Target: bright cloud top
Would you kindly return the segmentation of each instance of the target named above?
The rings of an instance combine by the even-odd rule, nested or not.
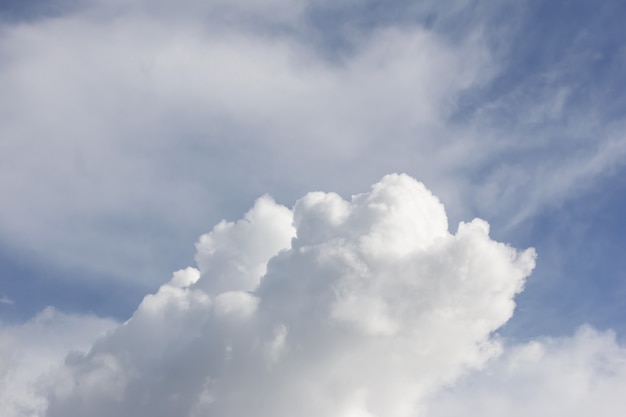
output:
[[[534,250],[519,251],[490,239],[488,223],[477,219],[459,225],[456,235],[449,232],[444,207],[422,184],[405,175],[387,175],[369,193],[356,195],[349,202],[334,193],[310,192],[290,210],[263,196],[238,223],[222,222],[197,242],[197,267],[179,271],[155,294],[147,295],[130,320],[94,345],[88,354],[70,354],[61,370],[47,378],[48,416],[221,416],[284,416],[395,417],[414,416],[425,398],[498,355],[502,348],[493,333],[513,315],[514,300],[534,266]]]

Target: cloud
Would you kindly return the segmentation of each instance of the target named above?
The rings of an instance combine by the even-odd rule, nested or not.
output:
[[[373,185],[369,192],[346,199],[335,193],[311,192],[296,202],[291,210],[263,195],[239,221],[222,221],[197,241],[196,266],[179,270],[156,293],[147,295],[129,320],[122,324],[89,316],[66,315],[49,307],[24,325],[0,325],[0,406],[8,417],[107,416],[227,416],[252,415],[277,417],[297,414],[305,416],[473,416],[528,415],[583,416],[595,412],[618,417],[625,406],[620,389],[626,381],[626,349],[613,332],[582,326],[572,337],[544,338],[515,345],[500,338],[496,331],[512,316],[517,295],[535,264],[534,249],[519,251],[489,238],[489,225],[481,219],[459,224],[455,234],[450,232],[443,204],[421,183],[408,176],[392,174]]]
[[[497,224],[519,222],[586,189],[612,167],[616,173],[624,167],[623,129],[576,100],[575,86],[567,83],[567,68],[583,68],[590,56],[566,55],[550,76],[532,71],[521,80],[508,41],[524,35],[517,30],[524,22],[523,6],[499,14],[496,5],[462,1],[443,7],[435,2],[394,2],[380,11],[386,18],[372,19],[372,8],[353,1],[338,6],[325,1],[274,1],[276,8],[260,2],[187,1],[172,6],[169,2],[64,2],[58,14],[17,23],[2,22],[0,85],[4,99],[0,104],[0,134],[4,138],[0,176],[0,193],[13,196],[0,207],[3,243],[18,251],[28,251],[45,262],[88,272],[71,274],[74,279],[117,278],[115,285],[131,281],[155,288],[163,275],[178,267],[198,229],[242,211],[249,200],[268,191],[279,201],[292,201],[311,189],[332,189],[345,193],[365,187],[387,172],[403,171],[421,179],[445,201],[452,218],[488,217]],[[509,19],[515,23],[506,31],[498,31]]]
[[[46,407],[46,400],[37,393],[41,377],[59,366],[69,352],[87,351],[94,340],[109,330],[113,329],[118,324],[110,320],[91,316],[68,315],[51,308],[47,308],[25,324],[6,325],[0,322],[0,408],[4,417],[41,416]]]
[[[39,264],[61,265],[71,279],[112,279],[114,285],[159,285],[164,273],[192,261],[187,246],[198,231],[224,217],[239,216],[253,197],[269,191],[279,202],[293,201],[307,190],[333,189],[342,195],[367,186],[385,172],[404,171],[423,179],[446,204],[450,218],[489,217],[497,236],[506,235],[505,225],[522,228],[535,216],[623,170],[626,150],[620,89],[625,58],[614,45],[622,27],[620,7],[607,3],[556,23],[542,24],[546,9],[529,3],[501,10],[491,2],[388,2],[383,9],[373,3],[275,0],[271,2],[243,1],[134,1],[53,1],[52,12],[21,19],[0,22],[0,123],[0,193],[5,197],[0,208],[1,244]],[[501,366],[489,361],[501,347],[490,332],[506,321],[524,281],[502,260],[510,249],[475,238],[487,230],[485,223],[473,220],[450,235],[443,212],[413,186],[414,206],[394,192],[394,180],[386,179],[368,194],[348,201],[333,193],[310,193],[290,210],[264,196],[240,222],[225,221],[197,242],[197,268],[181,270],[156,293],[147,296],[131,320],[87,354],[70,355],[51,395],[51,413],[109,406],[112,398],[122,414],[134,406],[197,415],[212,407],[226,414],[240,410],[223,398],[245,379],[241,392],[253,392],[250,409],[263,402],[262,395],[284,391],[291,401],[266,405],[280,414],[307,390],[318,394],[312,409],[361,416],[394,398],[385,384],[402,394],[393,377],[403,379],[417,402],[475,368]],[[491,271],[470,283],[453,279],[471,266],[450,270],[454,263],[492,251],[498,254],[472,268]],[[372,357],[391,358],[424,376],[417,378],[400,369],[359,366]],[[438,349],[450,356],[450,362],[431,361],[446,371],[432,379],[423,364]],[[410,326],[429,336],[432,346],[406,331]],[[402,360],[416,344],[421,363]],[[314,374],[315,385],[288,376]],[[372,398],[372,388],[382,392],[378,406]],[[440,348],[457,341],[460,350]],[[509,281],[488,280],[492,276],[509,276]],[[170,376],[182,375],[177,386]]]
[[[346,200],[334,193],[313,192],[298,200],[292,211],[263,196],[238,222],[222,222],[198,240],[197,267],[176,272],[170,282],[146,297],[128,321],[94,344],[90,352],[70,354],[61,368],[47,377],[47,416],[196,416],[209,414],[222,417],[246,415],[268,416],[410,416],[431,395],[469,372],[482,368],[503,349],[494,332],[512,316],[516,297],[534,266],[534,250],[518,251],[489,237],[489,224],[479,219],[460,224],[455,234],[449,232],[444,207],[424,185],[405,175],[387,175],[368,192]]]
[[[454,166],[453,160],[468,159],[469,154],[439,153],[445,162],[417,151],[436,142],[444,119],[459,92],[486,79],[490,64],[489,53],[480,36],[468,36],[464,42],[453,43],[419,26],[382,26],[354,38],[340,59],[330,59],[324,48],[306,41],[307,37],[297,30],[269,31],[258,29],[237,5],[225,7],[243,21],[235,25],[197,8],[222,9],[225,2],[186,2],[174,11],[145,10],[141,1],[126,7],[91,2],[55,17],[5,25],[2,29],[0,83],[5,99],[0,104],[1,134],[4,139],[0,185],[3,194],[15,196],[0,207],[0,222],[10,245],[31,251],[39,258],[61,265],[88,269],[81,277],[105,276],[154,284],[184,256],[180,248],[207,224],[244,208],[240,205],[269,190],[278,199],[292,201],[308,190],[333,188],[343,191],[367,186],[386,172],[421,166],[419,174],[437,173],[435,166]],[[255,9],[271,22],[274,9],[260,4]],[[297,9],[308,9],[309,3],[285,2]],[[299,11],[288,19],[297,28],[300,17]],[[376,163],[358,164],[354,161],[370,161],[376,154]],[[315,33],[325,33],[324,28],[315,27]]]
[[[4,295],[1,297],[0,298],[0,304],[8,305],[12,305],[15,304],[15,301],[9,298],[8,296]]]
[[[514,417],[532,415],[571,416],[587,416],[595,412],[609,417],[622,415],[626,402],[623,395],[623,388],[626,381],[626,348],[617,342],[615,333],[611,331],[602,332],[583,325],[572,337],[544,339],[517,346],[511,346],[501,358],[489,365],[485,371],[472,375],[457,386],[443,392],[431,403],[427,413],[434,417],[483,415],[487,417],[505,415]]]

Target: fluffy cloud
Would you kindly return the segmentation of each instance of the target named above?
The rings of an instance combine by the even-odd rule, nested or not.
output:
[[[369,191],[346,200],[336,193],[313,192],[299,199],[291,211],[264,195],[239,222],[221,222],[197,241],[196,266],[180,270],[154,294],[147,295],[129,320],[121,325],[95,317],[66,315],[49,308],[24,325],[0,326],[0,406],[7,417],[138,416],[229,416],[252,415],[277,417],[289,415],[355,417],[428,415],[436,417],[524,415],[584,416],[594,412],[617,417],[626,405],[620,391],[626,381],[626,350],[611,331],[601,332],[585,325],[572,337],[546,338],[518,345],[503,343],[495,331],[513,315],[514,299],[534,265],[534,250],[518,251],[489,237],[489,224],[479,219],[460,224],[455,234],[449,232],[444,206],[420,183],[405,175],[388,175]]]
[[[372,2],[345,2],[336,7],[323,0],[223,1],[118,1],[53,1],[54,15],[0,21],[0,123],[0,195],[7,196],[0,207],[1,244],[57,265],[84,268],[73,279],[119,278],[114,285],[157,283],[184,255],[197,230],[243,208],[253,197],[269,190],[279,201],[291,201],[309,189],[361,190],[385,172],[403,170],[425,180],[447,204],[451,218],[472,218],[476,212],[499,225],[522,224],[548,205],[557,205],[605,176],[623,170],[626,152],[622,103],[613,96],[622,79],[623,57],[610,45],[622,22],[607,26],[606,15],[619,16],[614,7],[593,8],[585,19],[561,20],[577,28],[563,32],[560,25],[535,25],[533,2],[499,11],[493,2],[388,2],[378,9]],[[427,393],[484,363],[499,347],[490,332],[506,321],[527,271],[504,254],[512,251],[487,239],[485,223],[476,220],[449,234],[443,211],[428,203],[396,203],[391,179],[367,195],[347,201],[331,193],[311,193],[290,211],[263,197],[243,221],[222,223],[197,243],[197,267],[176,272],[170,283],[146,298],[131,320],[85,355],[70,355],[50,397],[52,414],[114,405],[122,414],[140,408],[194,414],[209,408],[225,413],[240,411],[223,398],[244,380],[249,381],[239,392],[253,392],[250,408],[262,403],[261,394],[286,392],[295,404],[305,390],[318,394],[315,411],[362,415],[372,406],[371,389],[381,390],[381,404],[394,396],[384,389],[404,377],[409,391]],[[451,358],[432,380],[425,363],[437,364],[444,352]],[[360,365],[375,356],[393,359],[388,369]],[[490,271],[466,282],[457,278],[483,268]],[[320,382],[306,387],[306,378],[318,370]],[[417,363],[402,360],[417,345]],[[175,388],[170,375],[188,376]],[[289,403],[267,405],[282,413]],[[407,331],[409,327],[432,337],[422,338]],[[474,348],[455,350],[453,340]],[[29,291],[29,277],[23,276],[23,291]],[[406,363],[404,374],[391,365]],[[0,304],[9,307],[11,299],[2,297]],[[512,235],[498,226],[498,236]],[[537,56],[537,41],[545,53]],[[372,374],[381,373],[378,386]]]
[[[426,398],[470,371],[481,368],[502,350],[493,332],[512,316],[515,298],[534,266],[534,250],[519,251],[490,239],[488,223],[478,219],[459,225],[456,234],[450,234],[443,205],[420,183],[405,175],[387,175],[367,193],[354,196],[348,201],[333,193],[313,192],[298,201],[292,211],[263,196],[239,222],[222,222],[198,241],[197,266],[176,272],[170,282],[145,298],[130,320],[96,343],[87,354],[70,354],[59,371],[48,377],[48,416],[196,416],[210,414],[224,417],[246,415],[271,416],[380,416],[401,417],[413,415]]]
[[[41,415],[46,407],[46,399],[37,393],[40,377],[58,366],[70,351],[78,352],[87,351],[93,341],[107,331],[112,329],[118,324],[110,320],[89,316],[79,316],[64,314],[52,308],[47,308],[28,322],[20,325],[7,325],[0,323],[0,407],[3,417],[20,417]]]
[[[505,416],[519,417],[531,415],[540,415],[581,417],[596,414],[609,417],[622,416],[626,405],[623,389],[626,383],[626,347],[618,343],[615,334],[611,331],[600,332],[588,326],[582,326],[573,337],[561,338],[549,338],[518,346],[511,346],[504,355],[492,364],[484,371],[471,376],[453,388],[443,392],[430,404],[428,415],[436,417],[483,416]]]

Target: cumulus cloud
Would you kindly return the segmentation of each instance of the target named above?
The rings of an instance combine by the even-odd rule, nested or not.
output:
[[[455,234],[449,231],[444,207],[424,185],[405,175],[387,175],[369,191],[346,200],[334,193],[310,192],[290,210],[263,196],[240,221],[220,223],[198,240],[197,267],[176,272],[171,281],[144,299],[130,320],[97,342],[89,352],[69,355],[63,367],[47,378],[47,416],[197,416],[201,415],[230,416],[380,416],[401,417],[415,415],[420,405],[437,391],[471,371],[482,368],[503,349],[494,332],[513,315],[515,297],[534,266],[534,250],[519,251],[490,239],[488,223],[477,219],[459,225]]]
[[[47,308],[25,324],[6,325],[0,322],[0,408],[3,417],[40,416],[46,408],[46,401],[38,392],[40,378],[60,365],[70,351],[76,352],[87,351],[93,341],[107,331],[112,329],[118,324],[111,320],[90,316],[81,316],[64,314],[52,308]]]

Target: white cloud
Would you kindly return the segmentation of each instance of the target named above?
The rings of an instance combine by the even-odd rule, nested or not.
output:
[[[52,18],[4,25],[0,49],[4,63],[0,70],[2,155],[0,192],[13,196],[0,207],[0,223],[12,245],[29,250],[49,261],[154,284],[163,270],[183,257],[181,248],[207,220],[216,221],[239,204],[267,191],[294,199],[306,190],[333,187],[340,191],[366,186],[387,171],[421,166],[419,174],[435,173],[441,164],[417,149],[432,145],[456,96],[462,90],[484,79],[491,60],[482,38],[475,36],[460,44],[453,44],[420,27],[387,27],[354,39],[351,51],[337,61],[326,58],[324,52],[291,31],[260,32],[250,23],[216,25],[191,11],[201,3],[188,2],[176,12],[187,16],[183,21],[141,9],[142,1],[129,8],[98,6],[90,13],[84,10]],[[388,153],[390,140],[402,153]],[[221,8],[224,2],[211,2],[210,8]],[[257,8],[270,16],[270,6]],[[376,154],[377,163],[367,163]],[[452,159],[447,151],[441,158]],[[236,196],[225,190],[237,189]]]
[[[623,127],[604,122],[602,115],[582,108],[569,117],[572,92],[561,70],[542,75],[493,97],[480,97],[466,118],[449,119],[462,104],[462,93],[486,90],[508,67],[494,45],[502,34],[489,26],[487,20],[470,12],[469,2],[459,1],[445,7],[432,2],[396,7],[395,16],[433,16],[434,26],[423,26],[420,19],[392,19],[361,28],[364,9],[354,1],[339,11],[352,17],[338,28],[314,13],[335,7],[328,2],[275,0],[276,8],[260,2],[188,1],[172,6],[167,2],[115,2],[85,1],[50,18],[2,24],[0,83],[0,134],[3,138],[0,169],[0,194],[9,195],[0,208],[0,219],[5,243],[57,265],[87,270],[73,278],[116,277],[118,283],[132,281],[154,286],[186,255],[185,246],[206,224],[242,211],[244,202],[268,190],[280,201],[291,201],[311,189],[333,189],[342,194],[368,185],[387,172],[404,171],[423,180],[444,200],[455,220],[479,213],[500,223],[523,220],[584,190],[608,173],[623,169]],[[468,22],[461,35],[447,36],[440,23],[449,15]],[[481,14],[490,15],[492,5],[480,5]],[[510,19],[524,20],[518,8]]]
[[[285,207],[278,205],[270,197],[266,196],[257,200],[254,207],[245,215],[243,219],[235,223],[223,221],[214,227],[212,232],[201,236],[196,246],[197,251],[195,259],[204,279],[197,285],[211,295],[216,295],[231,290],[252,291],[258,287],[261,277],[266,274],[267,261],[281,250],[289,247],[291,240],[295,235],[295,230],[292,224],[292,213]]]
[[[197,241],[198,267],[175,271],[170,282],[146,297],[129,320],[121,325],[95,317],[66,315],[49,308],[24,325],[0,326],[0,405],[7,417],[138,416],[261,416],[321,415],[374,417],[531,415],[586,416],[595,411],[607,416],[619,416],[625,405],[621,388],[626,381],[626,349],[611,331],[601,332],[584,325],[573,337],[546,338],[518,345],[504,343],[495,332],[513,315],[514,300],[534,266],[534,250],[518,251],[489,237],[489,224],[479,219],[460,224],[455,234],[450,233],[443,205],[421,184],[406,175],[386,175],[371,191],[345,200],[335,193],[311,192],[299,200],[291,211],[264,195],[238,222],[221,222]]]
[[[509,416],[548,415],[558,417],[581,417],[595,414],[611,417],[621,416],[626,406],[623,389],[626,383],[626,347],[618,343],[614,333],[610,331],[600,332],[588,326],[582,326],[573,337],[535,341],[519,346],[513,346],[500,358],[483,372],[471,376],[456,386],[442,393],[430,404],[427,414],[434,417],[486,416]]]
[[[47,373],[60,366],[68,353],[88,350],[92,341],[117,325],[110,320],[89,316],[79,316],[63,314],[52,308],[47,308],[25,324],[7,325],[0,323],[0,407],[3,417],[20,417],[40,415],[46,407],[46,399],[37,394],[41,378]]]
[[[218,224],[209,234],[202,236],[197,246],[199,271],[191,268],[175,273],[171,282],[145,298],[131,319],[110,335],[98,341],[87,355],[71,354],[62,369],[50,377],[48,416],[162,415],[271,416],[409,416],[434,392],[469,372],[481,368],[502,350],[499,340],[491,334],[513,315],[514,300],[534,266],[534,250],[518,251],[490,239],[488,223],[478,219],[460,224],[456,234],[450,234],[443,205],[420,183],[405,175],[388,175],[366,192],[346,201],[336,194],[310,193],[296,203],[293,212],[263,196],[240,222]]]
[[[88,269],[79,277],[90,280],[94,273],[156,285],[170,265],[180,260],[195,232],[268,190],[280,201],[289,201],[309,189],[335,189],[342,195],[369,184],[385,172],[403,170],[424,179],[446,203],[456,219],[473,209],[513,225],[588,188],[597,179],[624,169],[624,129],[598,110],[607,98],[598,90],[591,101],[573,107],[577,83],[563,69],[582,67],[591,57],[576,49],[550,73],[531,74],[536,80],[518,79],[519,67],[509,73],[493,45],[501,42],[483,19],[457,37],[442,32],[440,5],[425,1],[404,11],[432,17],[432,27],[405,19],[356,30],[348,21],[334,40],[349,47],[334,56],[317,38],[333,31],[307,19],[307,12],[321,2],[293,1],[186,1],[177,3],[80,1],[79,6],[50,18],[1,23],[0,64],[0,180],[2,241],[46,261]],[[201,415],[208,407],[224,414],[267,410],[277,416],[301,400],[304,391],[316,393],[310,413],[334,410],[339,415],[374,415],[392,398],[418,398],[465,373],[483,365],[500,347],[489,334],[512,314],[514,294],[520,290],[531,263],[529,258],[510,259],[516,252],[489,240],[487,224],[476,219],[450,234],[442,207],[419,185],[390,176],[371,193],[346,201],[338,194],[310,193],[290,211],[264,196],[240,222],[223,222],[198,241],[195,267],[176,272],[170,283],[146,297],[130,321],[86,356],[73,355],[56,381],[51,413],[109,406],[123,414],[135,407],[162,413]],[[19,403],[43,408],[34,393],[16,394],[17,378],[3,396],[15,414]],[[508,90],[485,99],[470,94],[470,114],[451,120],[463,92]],[[601,378],[588,398],[593,403],[608,389]],[[284,392],[288,401],[263,404],[265,394]],[[244,392],[255,392],[248,405],[232,405]],[[462,15],[471,1],[444,6]],[[417,346],[419,363],[402,360]],[[384,415],[403,415],[402,401]],[[391,359],[387,369],[370,357]],[[461,280],[477,271],[484,271],[477,280]],[[21,379],[31,381],[39,371],[31,370]],[[512,19],[523,27],[519,8]],[[372,388],[382,393],[373,401]],[[402,367],[419,371],[418,378]]]

